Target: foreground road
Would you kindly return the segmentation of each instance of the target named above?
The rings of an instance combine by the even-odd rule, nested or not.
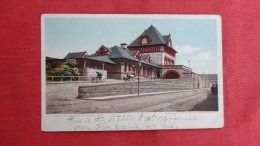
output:
[[[125,98],[105,100],[101,100],[77,99],[64,99],[64,100],[56,98],[47,98],[47,113],[51,114],[52,113],[111,113],[135,112],[163,112],[186,111],[191,111],[189,110],[198,111],[213,111],[218,109],[212,108],[207,108],[208,106],[202,104],[208,104],[209,102],[204,102],[209,100],[212,101],[210,107],[217,107],[217,102],[210,99],[214,99],[209,92],[210,91],[200,89],[202,90],[191,91],[195,93],[188,96],[181,96],[181,93],[177,96],[171,93],[164,94],[150,95],[140,96],[136,96]]]

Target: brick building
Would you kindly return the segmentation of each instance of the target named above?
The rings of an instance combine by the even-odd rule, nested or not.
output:
[[[175,65],[175,58],[177,51],[172,47],[171,34],[163,35],[152,25],[143,32],[132,42],[127,46],[127,43],[122,43],[121,46],[114,46],[110,48],[102,45],[98,48],[94,54],[88,55],[87,52],[78,52],[68,53],[64,59],[73,58],[77,59],[77,67],[79,68],[80,74],[89,78],[96,75],[96,70],[99,70],[103,72],[107,78],[118,79],[122,79],[126,74],[130,72],[138,75],[138,69],[140,69],[139,73],[141,77],[148,78],[152,77],[152,76],[160,78],[169,79],[184,77],[190,76],[192,72],[191,68],[181,65]]]

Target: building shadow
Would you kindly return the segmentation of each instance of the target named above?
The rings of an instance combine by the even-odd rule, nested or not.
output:
[[[207,99],[206,99],[200,103],[194,106],[190,111],[218,111],[218,96],[217,94],[213,94],[209,91],[207,94]]]

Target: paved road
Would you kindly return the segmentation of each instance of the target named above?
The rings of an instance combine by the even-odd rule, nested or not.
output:
[[[51,98],[47,99],[47,113],[112,113],[135,112],[164,112],[183,111],[196,110],[194,111],[209,110],[207,109],[202,109],[203,106],[196,106],[196,105],[204,103],[203,101],[210,98],[210,94],[206,91],[200,94],[192,95],[187,97],[175,96],[171,93],[165,94],[151,95],[141,96],[137,96],[126,98],[106,100],[100,101],[96,100],[78,99],[71,98],[69,99]]]
[[[218,95],[216,95],[208,94],[208,98],[202,102],[198,104],[191,109],[191,111],[218,111]]]

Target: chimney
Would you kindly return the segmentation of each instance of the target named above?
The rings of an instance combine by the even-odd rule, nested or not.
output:
[[[121,43],[121,48],[126,49],[124,50],[128,50],[127,45],[126,43]]]

